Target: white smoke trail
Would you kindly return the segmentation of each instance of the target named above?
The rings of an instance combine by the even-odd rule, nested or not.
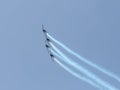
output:
[[[63,68],[74,76],[82,80],[87,83],[88,83],[96,88],[100,89],[98,90],[103,90],[103,88],[98,85],[93,81],[90,79],[86,77],[81,75],[78,73],[74,71],[70,68],[61,62],[55,57],[51,58],[55,60],[53,61],[55,61]],[[49,52],[50,53],[54,55],[52,56],[56,56],[60,59],[65,59],[61,57],[57,52],[53,51],[53,48],[49,48],[51,47],[47,48]],[[46,45],[47,43],[50,47],[50,43],[46,42]],[[105,89],[104,88],[104,90],[105,90]]]
[[[67,51],[71,54],[77,57],[77,58],[91,66],[100,71],[112,78],[113,78],[119,82],[120,82],[120,77],[115,74],[114,73],[107,70],[103,68],[88,60],[84,58],[69,48],[57,40],[47,33],[47,36],[56,43]]]
[[[97,85],[95,84],[97,83],[95,83],[89,79],[86,78],[73,71],[68,67],[60,62],[58,59],[54,58],[54,62],[55,61],[63,68],[68,72],[72,74],[74,76],[80,79],[81,80],[82,80],[87,83],[88,83],[96,88],[98,88],[100,90],[104,90],[102,88]]]
[[[54,50],[60,55],[64,58],[64,62],[65,62],[74,67],[78,70],[79,70],[83,73],[88,77],[95,81],[97,82],[95,83],[99,83],[97,84],[104,86],[101,88],[106,88],[108,90],[118,90],[116,88],[106,82],[102,80],[98,77],[84,68],[78,64],[74,62],[69,58],[65,55],[58,49],[50,42],[49,43]],[[55,54],[53,50],[50,51],[54,54]],[[62,59],[62,58],[61,57],[61,59]]]

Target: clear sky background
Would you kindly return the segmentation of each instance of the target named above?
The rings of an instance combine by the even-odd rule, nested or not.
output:
[[[42,34],[41,26],[43,23],[50,34],[57,39],[67,45],[75,51],[92,61],[112,71],[120,76],[120,0],[0,0],[0,90],[95,90],[97,89],[84,82],[76,78],[70,74],[65,71],[55,63],[51,61],[51,59],[48,54],[44,45],[45,38],[43,32]],[[118,82],[113,83],[117,86],[119,86]],[[110,80],[110,82],[114,82],[114,80]]]

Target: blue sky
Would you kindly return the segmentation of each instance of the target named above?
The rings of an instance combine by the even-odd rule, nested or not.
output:
[[[52,62],[45,48],[44,43],[45,38],[43,32],[42,34],[41,26],[43,23],[50,34],[57,39],[67,45],[75,51],[92,61],[112,71],[120,76],[120,69],[119,71],[120,65],[120,39],[119,41],[120,35],[120,0],[99,0],[101,1],[94,0],[0,0],[0,42],[1,40],[0,47],[0,73],[1,71],[0,78],[0,89],[3,90],[62,90],[96,90],[96,89],[80,80],[74,77],[65,71],[55,63]],[[117,87],[120,85],[112,80],[109,81],[114,83]]]

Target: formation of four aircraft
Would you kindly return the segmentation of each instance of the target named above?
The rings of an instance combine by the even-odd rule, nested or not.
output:
[[[44,34],[46,38],[46,45],[45,45],[47,49],[49,54],[50,54],[50,56],[54,61],[55,56],[51,53],[50,48],[50,44],[49,44],[51,41],[47,35],[48,32],[45,30],[43,25],[42,24],[42,29]]]

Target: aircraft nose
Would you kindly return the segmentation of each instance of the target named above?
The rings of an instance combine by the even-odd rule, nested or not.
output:
[[[47,38],[47,41],[50,42],[50,39]]]
[[[51,57],[55,57],[51,54],[50,55]]]
[[[49,47],[46,43],[46,47],[48,48]]]
[[[43,29],[43,32],[45,32],[47,31]]]

